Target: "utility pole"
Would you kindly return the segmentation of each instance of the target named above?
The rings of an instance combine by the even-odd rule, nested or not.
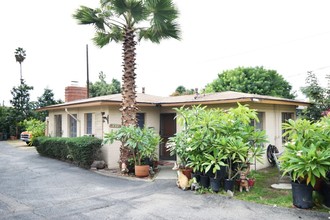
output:
[[[88,44],[86,44],[86,56],[87,70],[87,98],[89,98],[89,65],[88,50]]]

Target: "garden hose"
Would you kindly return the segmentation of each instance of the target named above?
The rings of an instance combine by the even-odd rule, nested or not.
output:
[[[279,152],[276,146],[274,145],[269,144],[267,148],[267,159],[269,163],[273,166],[275,166],[276,162],[274,157],[274,153],[279,153]]]

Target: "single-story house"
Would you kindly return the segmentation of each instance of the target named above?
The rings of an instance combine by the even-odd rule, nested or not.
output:
[[[236,107],[237,103],[248,104],[249,107],[257,110],[260,122],[254,125],[262,129],[266,130],[269,142],[265,147],[272,143],[281,151],[283,140],[281,123],[290,118],[295,119],[297,106],[309,106],[308,102],[294,100],[268,96],[227,91],[229,92],[224,92],[209,94],[200,94],[166,97],[162,97],[150,95],[143,93],[137,93],[137,105],[139,110],[137,116],[140,126],[145,126],[153,128],[159,133],[163,140],[159,147],[158,154],[160,160],[174,160],[176,157],[170,156],[165,146],[167,139],[175,134],[180,128],[177,124],[175,119],[176,113],[174,107],[198,105],[205,105],[211,108],[217,107],[227,109],[231,107]],[[91,98],[70,101],[60,104],[44,107],[39,110],[49,110],[49,117],[47,123],[47,127],[48,135],[54,137],[73,137],[87,135],[92,135],[99,138],[103,138],[106,133],[121,126],[121,113],[119,110],[121,103],[121,94],[110,95]],[[102,155],[109,168],[118,167],[120,142],[102,146]],[[269,166],[266,156],[264,164],[258,164],[257,169]]]

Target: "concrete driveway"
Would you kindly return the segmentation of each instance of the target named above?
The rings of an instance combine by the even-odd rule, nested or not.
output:
[[[39,156],[33,148],[24,146],[23,143],[18,145],[12,144],[18,142],[10,142],[0,141],[0,219],[123,219],[241,219],[328,219],[330,214],[298,209],[290,209],[247,203],[223,196],[209,194],[205,195],[197,195],[190,191],[181,191],[175,185],[175,180],[157,179],[153,182],[130,180],[105,176],[59,161]]]

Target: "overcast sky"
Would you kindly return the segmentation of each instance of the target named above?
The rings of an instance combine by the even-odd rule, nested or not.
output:
[[[179,24],[182,30],[182,41],[167,40],[158,45],[143,41],[137,45],[137,91],[141,93],[141,88],[145,87],[148,94],[168,96],[180,85],[190,88],[202,88],[217,78],[217,73],[240,66],[263,66],[267,69],[274,69],[286,79],[297,92],[305,83],[307,71],[315,71],[322,86],[326,85],[325,75],[330,73],[330,21],[329,4],[328,0],[212,0],[174,0],[180,12]],[[0,45],[0,100],[8,104],[12,96],[9,91],[20,82],[19,64],[15,62],[14,52],[17,47],[23,47],[28,55],[22,65],[23,77],[28,85],[34,86],[34,90],[31,94],[32,101],[41,95],[46,87],[53,90],[56,99],[64,99],[64,88],[77,80],[82,85],[86,83],[86,44],[89,44],[89,61],[90,81],[95,82],[101,70],[106,74],[108,83],[113,77],[121,81],[122,69],[122,50],[120,44],[110,44],[101,49],[94,46],[91,40],[95,32],[91,26],[79,25],[71,16],[80,5],[98,8],[99,0],[16,0],[14,1],[0,1],[0,18],[1,24]]]

